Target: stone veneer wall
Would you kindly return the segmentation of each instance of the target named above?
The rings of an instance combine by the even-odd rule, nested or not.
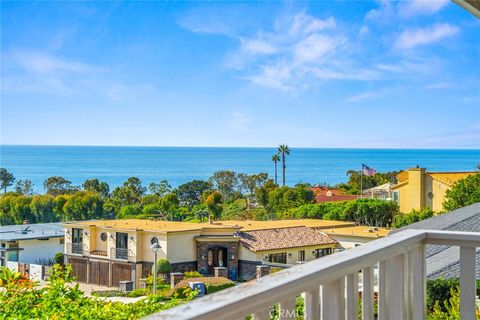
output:
[[[183,273],[187,271],[195,271],[197,268],[197,262],[195,261],[188,261],[190,262],[172,263],[171,264],[171,272],[181,272]],[[153,266],[153,262],[147,262],[143,261],[142,264],[142,278],[146,278],[151,275],[151,271]]]
[[[197,270],[197,262],[195,261],[188,261],[190,262],[172,263],[171,264],[171,272],[181,272],[183,273],[189,271],[193,271]]]
[[[203,274],[203,275],[207,275],[208,271],[207,256],[209,247],[223,247],[227,248],[227,265],[229,277],[233,277],[233,274],[238,275],[238,248],[239,244],[238,241],[224,242],[210,242],[197,241],[197,271]],[[234,259],[231,259],[232,255],[234,256]]]
[[[239,271],[239,279],[244,280],[250,280],[256,278],[257,270],[257,266],[262,265],[262,263],[263,262],[259,261],[239,260],[239,265],[238,263]]]

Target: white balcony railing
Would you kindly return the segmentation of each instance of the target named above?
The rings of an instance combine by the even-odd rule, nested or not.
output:
[[[425,245],[430,244],[456,246],[460,246],[460,309],[461,319],[475,319],[475,261],[476,247],[480,247],[480,233],[420,230],[407,230],[361,246],[284,270],[275,274],[216,293],[166,311],[151,315],[149,319],[179,320],[184,319],[216,319],[244,319],[251,314],[255,320],[270,319],[271,306],[278,303],[280,319],[295,319],[295,298],[300,295],[304,300],[305,319],[358,319],[359,314],[358,298],[362,300],[361,308],[362,320],[374,319],[373,268],[378,264],[379,268],[378,291],[378,319],[426,319],[426,268]],[[358,288],[359,273],[363,279],[362,290]]]

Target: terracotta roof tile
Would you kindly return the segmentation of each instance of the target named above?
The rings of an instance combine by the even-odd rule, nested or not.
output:
[[[252,251],[263,251],[284,249],[322,245],[329,244],[335,244],[338,242],[325,234],[306,227],[290,227],[288,228],[281,228],[258,230],[239,232],[240,242],[243,246]]]

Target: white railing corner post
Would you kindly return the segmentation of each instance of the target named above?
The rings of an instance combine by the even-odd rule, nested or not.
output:
[[[305,308],[305,319],[308,320],[316,320],[320,319],[320,286],[318,286],[305,292],[305,304],[304,302]]]
[[[475,291],[476,281],[475,277],[476,259],[476,247],[460,247],[460,316],[462,320],[471,319],[475,319]]]
[[[346,320],[358,320],[358,298],[359,294],[358,287],[358,272],[348,275],[346,281],[347,294],[346,301]]]
[[[373,282],[374,280],[373,267],[370,266],[363,269],[362,272],[362,320],[374,320],[374,312],[373,289]]]

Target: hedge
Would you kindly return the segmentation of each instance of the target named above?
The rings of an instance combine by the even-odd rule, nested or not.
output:
[[[170,294],[171,295],[177,294],[179,298],[183,298],[188,292],[190,288],[189,286],[189,282],[201,282],[205,284],[207,294],[211,294],[234,286],[235,284],[234,282],[226,278],[220,277],[199,277],[197,278],[191,278],[185,279],[178,283],[172,290]]]

